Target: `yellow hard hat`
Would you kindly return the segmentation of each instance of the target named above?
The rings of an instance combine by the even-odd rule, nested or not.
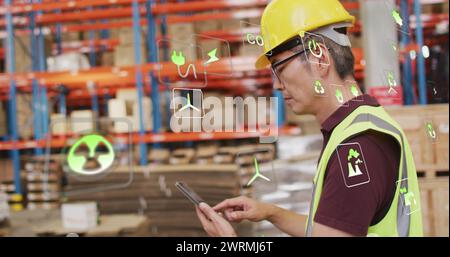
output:
[[[303,36],[303,32],[313,31],[322,27],[333,24],[342,23],[354,24],[355,17],[349,14],[338,0],[274,0],[265,8],[261,21],[261,33],[264,40],[264,53],[256,60],[255,67],[259,69],[263,68],[270,64],[268,57],[273,49],[274,49],[297,35]]]

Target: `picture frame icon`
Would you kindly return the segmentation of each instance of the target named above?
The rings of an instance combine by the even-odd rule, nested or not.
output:
[[[188,118],[186,119],[198,118],[200,119],[204,117],[203,94],[202,89],[178,88],[174,88],[172,91],[172,97],[171,108],[173,109],[175,118]]]
[[[202,61],[206,71],[206,75],[209,78],[213,77],[213,79],[216,77],[233,77],[233,62],[232,60],[230,43],[224,39],[198,34],[193,34],[192,38],[194,42],[202,42],[202,47],[198,48],[199,51],[205,51],[199,55],[204,58],[200,60]]]
[[[349,107],[349,101],[345,103],[345,99],[350,99],[349,93],[347,89],[346,91],[344,85],[330,84],[330,87],[335,89],[334,90],[331,95],[331,96],[335,102],[338,107]]]
[[[350,80],[345,80],[345,85],[350,88],[350,91],[351,101],[356,102],[361,102],[365,100],[361,97],[363,95],[359,93],[358,88],[358,84],[356,81]]]
[[[401,203],[402,208],[403,206],[403,212],[407,214],[405,215],[410,215],[418,211],[420,211],[420,206],[418,200],[417,202],[417,197],[420,197],[420,195],[415,195],[414,192],[410,191],[408,186],[409,182],[408,178],[397,180],[396,185],[399,189],[399,200]]]
[[[403,95],[402,87],[400,85],[400,81],[397,76],[393,69],[383,69],[381,74],[383,83],[386,85],[387,95],[388,96],[392,99],[396,99],[397,100],[402,99]]]
[[[266,184],[265,188],[267,189],[267,185],[274,185],[268,187],[274,187],[271,189],[276,189],[276,180],[275,176],[273,160],[274,156],[274,148],[263,146],[265,147],[258,147],[255,149],[243,149],[236,153],[236,163],[240,166],[241,175],[245,176],[246,179],[243,180],[242,185],[247,188],[256,184]]]
[[[431,143],[434,144],[437,142],[438,138],[438,131],[437,133],[434,123],[430,120],[432,119],[427,119],[424,123],[424,127],[426,135],[426,136]]]
[[[386,9],[386,18],[392,19],[393,20],[396,27],[396,30],[404,34],[411,36],[411,34],[409,30],[409,17],[403,17],[401,11],[397,8],[395,4],[392,4],[392,2],[388,0],[384,0],[384,4]]]

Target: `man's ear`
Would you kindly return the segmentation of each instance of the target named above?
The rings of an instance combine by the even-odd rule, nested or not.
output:
[[[318,43],[313,55],[313,52],[309,53],[309,61],[314,73],[321,77],[325,77],[329,74],[331,65],[330,65],[331,60],[329,51],[325,45],[321,43]]]

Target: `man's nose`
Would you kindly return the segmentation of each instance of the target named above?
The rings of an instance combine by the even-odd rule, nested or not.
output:
[[[283,85],[278,79],[274,79],[273,86],[274,89],[277,90],[281,91],[283,89]]]

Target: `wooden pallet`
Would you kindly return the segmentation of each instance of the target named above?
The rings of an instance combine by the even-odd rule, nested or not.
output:
[[[26,158],[23,166],[26,179],[26,187],[28,192],[26,196],[27,202],[27,208],[31,210],[40,209],[48,210],[49,209],[58,208],[59,206],[60,193],[61,167],[60,161],[61,155],[54,155],[48,160],[40,156]]]
[[[446,164],[437,165],[435,164],[427,165],[423,164],[416,166],[416,170],[419,178],[435,178],[449,175],[449,168],[448,163]]]
[[[419,185],[421,193],[421,207],[423,222],[425,236],[440,236],[449,237],[449,177],[424,178],[419,178]]]

